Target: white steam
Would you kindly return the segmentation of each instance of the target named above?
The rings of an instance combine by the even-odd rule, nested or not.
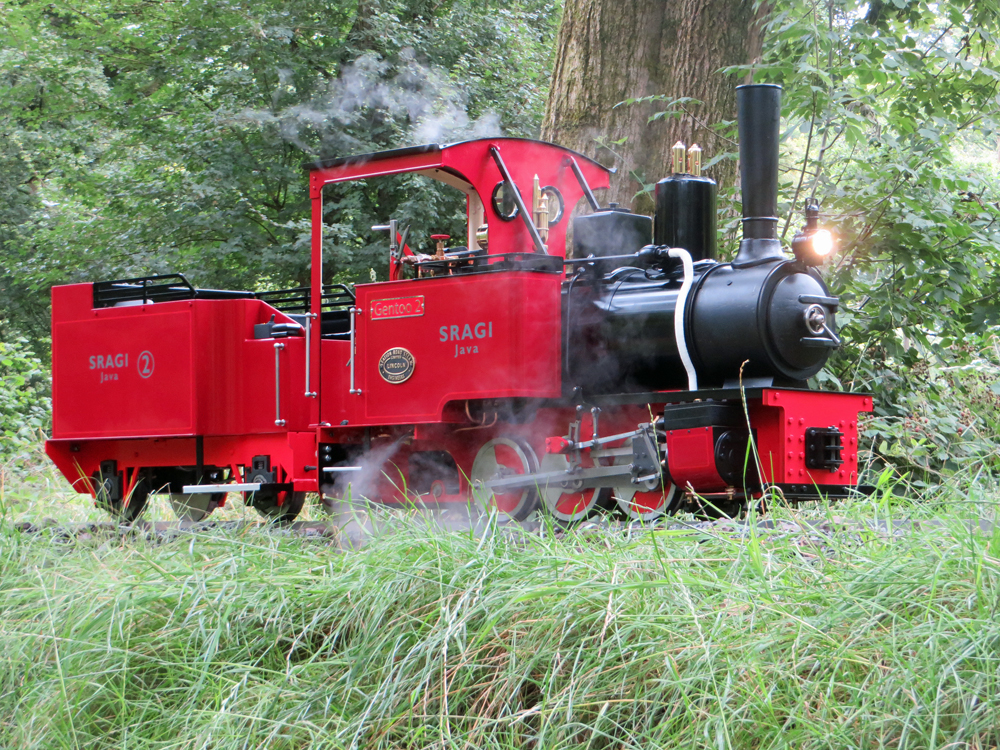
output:
[[[387,480],[402,487],[402,481],[399,470],[392,461],[404,438],[400,438],[391,443],[374,447],[350,463],[361,468],[359,471],[337,472],[332,485],[323,485],[323,493],[339,498],[369,499],[378,497],[380,485]]]
[[[323,85],[309,101],[285,107],[278,107],[282,92],[294,92],[292,70],[278,70],[279,86],[273,95],[271,110],[244,110],[236,119],[240,121],[275,126],[284,139],[311,153],[316,150],[305,137],[310,131],[321,136],[320,150],[324,153],[349,154],[363,144],[346,132],[372,121],[394,120],[405,123],[406,130],[400,133],[399,145],[452,142],[466,139],[501,135],[500,117],[491,110],[474,119],[469,117],[467,96],[443,68],[419,64],[412,50],[403,50],[397,63],[389,63],[368,52],[342,68],[339,76]]]

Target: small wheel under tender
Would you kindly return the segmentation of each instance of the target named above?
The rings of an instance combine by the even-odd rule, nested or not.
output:
[[[296,518],[304,507],[306,493],[284,490],[280,491],[272,490],[265,490],[246,494],[246,502],[254,507],[258,513],[268,519],[280,523],[289,523]]]
[[[583,488],[575,490],[552,483],[542,487],[542,498],[546,511],[551,515],[561,521],[572,522],[583,520],[599,509],[610,507],[611,488]],[[541,472],[565,471],[571,465],[566,455],[549,453],[544,456],[541,462]]]
[[[486,483],[491,480],[538,472],[538,461],[536,455],[529,444],[519,439],[503,437],[497,437],[486,442],[479,451],[473,463],[470,480],[475,501],[486,507],[494,507],[500,512],[516,520],[525,520],[539,505],[538,490],[534,487],[517,488],[504,492],[495,493],[486,487]]]
[[[152,485],[144,472],[139,474],[130,488],[127,479],[127,472],[109,473],[105,475],[100,472],[95,472],[91,479],[95,494],[95,502],[97,506],[110,513],[115,519],[125,522],[131,522],[137,519],[145,509]]]
[[[224,504],[226,493],[196,493],[192,494],[170,493],[169,498],[171,506],[178,519],[198,522],[205,519],[216,509]]]

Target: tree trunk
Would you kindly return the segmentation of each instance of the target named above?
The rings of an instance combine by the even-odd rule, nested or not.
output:
[[[541,137],[579,151],[618,169],[606,199],[648,214],[653,206],[648,196],[634,200],[639,191],[670,173],[671,149],[675,142],[698,143],[704,150],[704,162],[723,151],[734,151],[737,146],[716,134],[709,126],[735,119],[735,87],[740,81],[719,71],[723,67],[755,62],[761,53],[761,25],[767,3],[756,9],[754,0],[565,0],[557,47],[557,56]],[[663,95],[670,98],[691,97],[702,104],[681,104],[680,117],[665,117],[648,124],[650,115],[665,109],[665,101],[615,107],[620,101],[651,95]],[[735,182],[737,161],[724,160],[705,172],[724,187]]]

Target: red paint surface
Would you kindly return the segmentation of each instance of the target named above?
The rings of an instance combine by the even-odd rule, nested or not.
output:
[[[872,410],[872,397],[863,394],[765,389],[761,402],[751,405],[750,416],[757,431],[758,451],[761,461],[762,472],[766,481],[780,484],[837,485],[852,485],[858,483],[858,415]],[[844,464],[835,472],[807,469],[805,463],[805,430],[811,427],[832,427],[844,432],[842,457]]]
[[[561,275],[529,272],[507,272],[422,279],[357,286],[359,310],[369,310],[382,299],[402,296],[404,290],[420,291],[425,300],[424,316],[373,320],[360,316],[357,322],[356,386],[362,394],[346,397],[352,424],[398,424],[442,421],[446,403],[471,399],[523,397],[559,397],[561,389],[559,353]],[[378,372],[378,362],[385,352],[396,347],[406,348],[416,360],[412,376],[402,383],[389,383]],[[328,408],[324,400],[324,419],[336,425],[341,415]]]
[[[502,221],[495,217],[490,206],[493,189],[502,179],[498,168],[490,155],[490,147],[497,148],[530,211],[534,175],[538,175],[541,187],[554,186],[562,193],[565,205],[562,221],[550,228],[547,244],[549,253],[565,257],[565,241],[571,213],[584,194],[573,173],[569,158],[576,160],[591,189],[606,188],[609,184],[609,171],[594,161],[556,145],[526,139],[508,138],[490,138],[454,144],[435,152],[346,164],[341,166],[313,171],[309,177],[313,198],[317,197],[325,184],[392,174],[415,172],[453,184],[460,182],[476,193],[486,208],[490,235],[490,252],[530,252],[534,249],[529,233],[519,217],[512,221]],[[456,238],[456,245],[465,245],[466,241]],[[314,263],[316,259],[316,247],[314,243]]]
[[[671,477],[675,484],[685,490],[689,485],[703,492],[713,492],[726,487],[716,468],[715,455],[715,444],[712,426],[689,429],[668,431],[666,440],[668,469]]]

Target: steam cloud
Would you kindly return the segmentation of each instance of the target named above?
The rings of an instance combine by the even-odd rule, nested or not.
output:
[[[372,537],[401,523],[410,523],[454,531],[473,531],[481,533],[490,528],[490,517],[479,512],[474,503],[449,503],[438,506],[428,494],[419,498],[410,491],[406,494],[413,499],[403,506],[389,504],[379,511],[380,490],[388,480],[403,491],[406,481],[400,474],[399,468],[393,460],[407,437],[403,436],[391,443],[374,447],[356,458],[350,459],[350,464],[361,467],[361,471],[338,473],[333,482],[322,486],[323,503],[331,519],[351,545],[359,547]],[[384,511],[406,510],[405,515],[391,514]],[[507,519],[499,519],[499,525],[515,524]]]
[[[357,458],[351,461],[352,465],[361,466],[360,472],[338,472],[332,484],[322,486],[323,493],[337,497],[345,497],[349,495],[352,499],[377,499],[379,494],[379,486],[383,479],[383,472],[387,475],[390,481],[400,482],[398,472],[390,462],[405,438],[401,437],[391,443],[374,447]]]
[[[278,107],[282,91],[289,91],[294,84],[292,70],[278,70],[279,86],[273,95],[271,110],[245,110],[235,119],[244,122],[276,126],[281,137],[309,153],[316,152],[316,146],[305,137],[310,131],[321,135],[320,152],[346,154],[367,146],[348,132],[352,129],[358,129],[374,117],[409,121],[409,130],[400,137],[399,146],[437,142],[442,143],[466,139],[501,135],[500,120],[497,114],[491,111],[474,120],[469,117],[467,98],[441,67],[421,65],[411,49],[401,51],[399,61],[390,63],[369,52],[342,68],[339,77],[328,82],[308,101],[283,108]]]

